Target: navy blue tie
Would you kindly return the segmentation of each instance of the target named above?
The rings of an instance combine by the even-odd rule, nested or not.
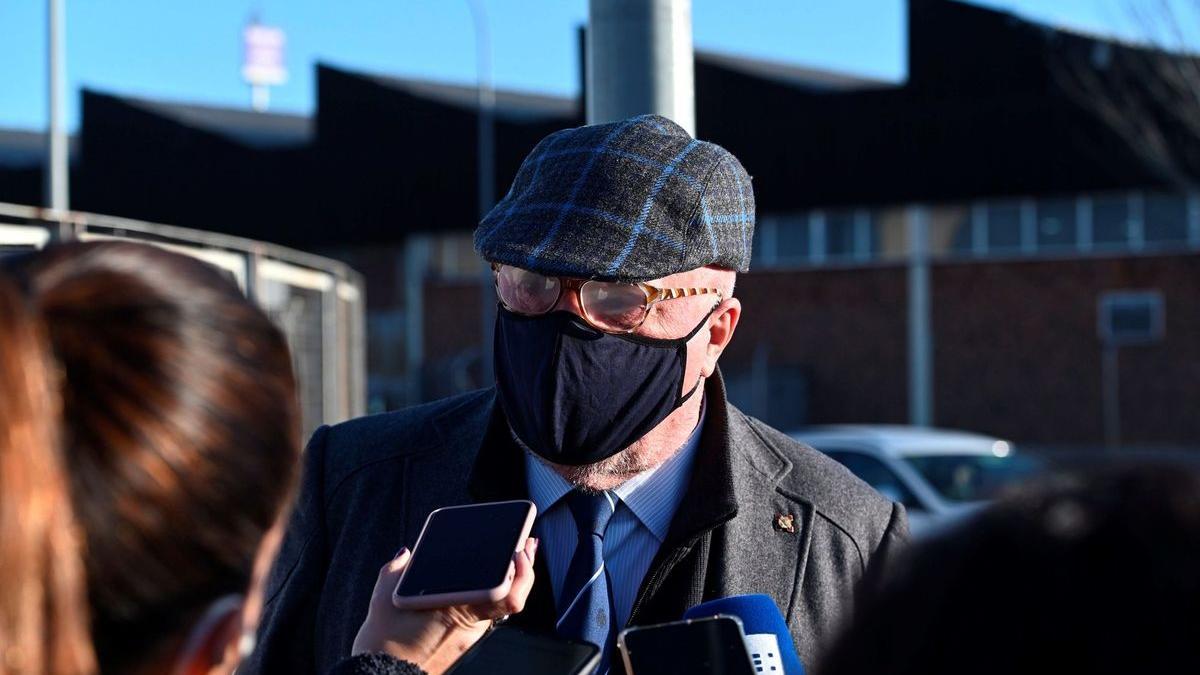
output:
[[[616,509],[615,499],[607,493],[591,494],[574,490],[566,496],[567,505],[575,520],[579,538],[559,600],[558,632],[562,637],[586,641],[598,645],[602,651],[602,659],[595,673],[607,673],[616,631],[608,579],[603,557],[603,539],[606,528]]]

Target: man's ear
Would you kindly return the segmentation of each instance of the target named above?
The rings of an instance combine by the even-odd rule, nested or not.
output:
[[[706,349],[702,373],[703,377],[708,378],[715,372],[718,360],[733,336],[740,318],[741,305],[737,298],[730,298],[721,302],[714,313],[709,326],[709,339]]]

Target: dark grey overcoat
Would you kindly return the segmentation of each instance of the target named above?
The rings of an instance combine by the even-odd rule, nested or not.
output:
[[[746,415],[728,403],[719,373],[706,384],[707,414],[691,482],[663,544],[642,583],[629,624],[647,624],[679,619],[687,608],[709,599],[745,593],[767,593],[782,608],[805,665],[811,670],[820,651],[850,613],[856,588],[874,581],[908,536],[904,508],[887,500],[829,458]],[[347,655],[365,614],[379,569],[403,544],[412,547],[428,512],[446,505],[526,497],[526,484],[521,453],[506,437],[492,388],[400,411],[362,418],[317,430],[308,446],[300,494],[278,559],[269,579],[256,651],[239,673],[323,673]],[[551,629],[555,614],[545,564],[539,560],[538,579],[525,611],[510,622]]]

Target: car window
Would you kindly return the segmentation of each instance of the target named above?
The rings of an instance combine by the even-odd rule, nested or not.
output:
[[[858,451],[849,450],[831,449],[823,452],[845,466],[858,477],[889,499],[901,503],[909,510],[923,510],[923,506],[895,473],[879,459]]]
[[[1042,464],[1029,456],[1009,455],[1002,457],[973,454],[939,454],[924,456],[911,456],[905,458],[945,500],[953,502],[973,502],[993,499],[1002,491],[1029,478],[1043,469]]]

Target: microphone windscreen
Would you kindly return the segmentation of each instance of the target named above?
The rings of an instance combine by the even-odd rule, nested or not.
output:
[[[783,675],[804,675],[804,669],[796,652],[794,643],[781,612],[769,596],[762,594],[753,594],[722,598],[703,603],[687,610],[683,619],[694,619],[722,614],[736,616],[741,620],[750,650],[758,672],[771,673],[773,664],[781,663]],[[771,653],[771,647],[776,647],[778,654]],[[774,641],[769,640],[766,636],[774,636]]]

